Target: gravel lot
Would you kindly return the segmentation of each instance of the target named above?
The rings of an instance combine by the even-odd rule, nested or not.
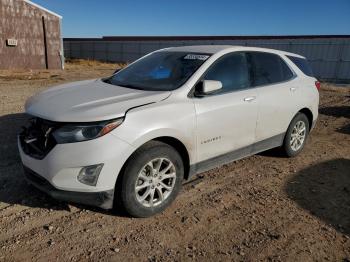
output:
[[[50,198],[27,184],[23,179],[21,166],[16,146],[16,134],[26,117],[22,112],[25,100],[34,93],[59,83],[109,75],[117,65],[81,62],[67,64],[66,71],[0,72],[0,261],[33,260],[37,261],[120,260],[132,259],[142,261],[202,260],[221,261],[350,261],[350,87],[337,87],[325,84],[322,88],[321,95],[320,117],[316,128],[313,132],[303,153],[294,159],[283,158],[274,150],[244,159],[202,174],[194,181],[185,185],[181,193],[173,205],[160,215],[147,219],[129,219],[121,211],[108,212],[77,205],[61,203]]]

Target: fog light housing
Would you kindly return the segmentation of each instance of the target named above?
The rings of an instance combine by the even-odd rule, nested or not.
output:
[[[100,173],[103,167],[103,164],[96,164],[98,165],[94,165],[83,167],[80,171],[78,177],[77,176],[78,181],[84,184],[92,186],[96,186],[98,179]]]

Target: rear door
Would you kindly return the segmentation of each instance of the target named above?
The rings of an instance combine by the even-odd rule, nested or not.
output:
[[[236,52],[224,56],[214,63],[204,75],[203,80],[214,80],[221,81],[223,85],[223,89],[216,93],[202,97],[194,97],[194,101],[196,113],[197,132],[197,156],[199,162],[219,156],[239,149],[246,150],[240,153],[246,155],[250,153],[250,145],[254,143],[257,112],[257,94],[256,90],[250,88],[250,78],[248,65],[245,53],[240,52]]]
[[[247,54],[252,67],[252,76],[253,74],[252,84],[257,90],[259,98],[258,103],[258,111],[256,131],[256,142],[267,140],[266,142],[271,143],[270,145],[264,143],[264,146],[269,147],[279,146],[282,140],[295,111],[296,104],[294,100],[296,98],[295,93],[298,87],[293,80],[295,77],[294,73],[279,55],[271,53],[259,52],[250,52]]]

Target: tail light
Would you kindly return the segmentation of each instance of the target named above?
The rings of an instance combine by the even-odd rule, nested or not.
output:
[[[321,83],[319,81],[315,81],[315,88],[316,86],[317,90],[320,90],[321,86]]]

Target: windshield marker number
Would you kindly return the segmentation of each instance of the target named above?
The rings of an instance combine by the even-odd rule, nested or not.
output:
[[[191,54],[189,54],[185,56],[184,59],[189,60],[200,60],[204,61],[208,59],[210,57],[207,55]]]

